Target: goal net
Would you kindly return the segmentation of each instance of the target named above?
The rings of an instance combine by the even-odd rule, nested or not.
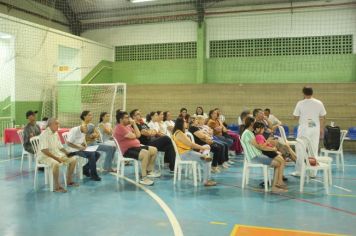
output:
[[[56,116],[60,122],[61,127],[73,127],[80,124],[80,115],[82,111],[87,110],[91,111],[93,115],[93,123],[97,124],[99,121],[100,113],[105,112],[109,113],[113,123],[116,123],[115,114],[116,109],[126,110],[126,84],[121,83],[113,84],[58,84],[56,87],[55,92],[56,90],[55,96],[52,103],[55,104],[55,109],[53,109],[53,116]],[[50,104],[48,101],[46,104]]]

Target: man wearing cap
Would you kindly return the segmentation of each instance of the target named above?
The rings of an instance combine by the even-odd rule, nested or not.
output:
[[[30,141],[30,138],[37,136],[41,134],[41,130],[39,126],[36,123],[36,115],[37,111],[34,111],[30,110],[26,112],[26,118],[28,119],[28,123],[25,127],[23,131],[23,139],[24,143],[23,145],[25,150],[29,152],[30,153],[34,154]]]

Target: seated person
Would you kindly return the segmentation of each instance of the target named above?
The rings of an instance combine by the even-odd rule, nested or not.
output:
[[[175,123],[172,119],[172,117],[171,112],[167,111],[166,110],[163,114],[163,120],[166,125],[167,129],[167,135],[172,134],[172,133]]]
[[[160,174],[154,171],[154,166],[157,153],[157,149],[151,146],[141,145],[141,144],[138,138],[142,135],[141,134],[134,120],[130,119],[128,113],[124,111],[117,110],[116,115],[117,124],[114,131],[114,137],[117,141],[122,152],[123,156],[135,159],[141,161],[141,169],[142,177],[139,184],[148,185],[153,185],[154,181],[150,179],[150,177],[155,178],[160,176]]]
[[[189,132],[193,134],[195,142],[196,143],[202,146],[207,144],[208,145],[209,145],[213,154],[212,169],[210,170],[214,173],[216,173],[220,172],[218,165],[222,165],[227,158],[227,154],[225,157],[225,149],[224,151],[225,146],[222,144],[213,141],[213,140],[212,136],[207,133],[202,129],[200,128],[204,125],[205,119],[205,117],[201,115],[197,115],[194,122],[193,123],[189,128]]]
[[[85,151],[87,145],[85,141],[85,136],[88,130],[87,126],[83,123],[82,124],[82,125],[75,127],[69,130],[67,142],[71,154],[80,156],[88,159],[88,163],[87,164],[83,166],[83,174],[95,181],[99,181],[102,179],[98,176],[97,172],[96,165],[97,160],[100,158],[100,154],[96,151]]]
[[[139,138],[141,144],[156,147],[159,151],[164,152],[164,159],[165,163],[169,163],[169,167],[171,171],[174,171],[175,159],[175,154],[174,147],[173,147],[171,139],[166,135],[161,132],[158,132],[154,129],[149,128],[149,126],[142,120],[140,111],[137,109],[135,109],[130,112],[130,116],[135,122],[141,134]]]
[[[32,154],[34,154],[34,150],[33,150],[30,142],[30,138],[37,136],[41,134],[41,132],[40,125],[39,127],[36,123],[36,117],[37,111],[34,111],[30,110],[26,112],[26,117],[28,120],[28,124],[24,127],[23,134],[23,146],[26,151]]]
[[[245,147],[244,151],[247,158],[250,158],[251,163],[257,163],[267,165],[274,167],[274,176],[272,184],[272,191],[277,193],[282,192],[287,192],[287,186],[283,181],[283,177],[284,165],[280,164],[285,160],[279,156],[272,159],[267,156],[262,154],[261,150],[270,151],[276,150],[257,143],[255,136],[253,132],[253,126],[255,122],[255,118],[251,117],[247,117],[245,121],[245,126],[246,128],[241,138],[241,140]]]
[[[87,131],[85,138],[86,138],[86,142],[88,146],[98,145],[97,151],[101,151],[105,153],[105,155],[104,170],[113,172],[117,171],[112,169],[112,164],[116,150],[116,147],[112,145],[108,145],[105,143],[99,143],[98,141],[100,137],[100,133],[99,132],[91,122],[92,122],[93,116],[91,112],[89,111],[83,111],[80,117],[84,125],[86,125],[88,130]]]
[[[100,115],[98,127],[98,129],[101,135],[103,144],[105,144],[116,147],[115,145],[116,145],[114,141],[113,140],[112,134],[113,130],[112,129],[112,125],[110,122],[110,114],[106,112],[102,112]]]
[[[203,176],[204,186],[215,186],[217,182],[210,180],[211,168],[211,164],[212,158],[201,153],[193,150],[193,149],[202,151],[206,150],[210,151],[210,147],[207,145],[202,146],[192,142],[189,138],[185,133],[187,126],[187,122],[185,122],[183,118],[177,118],[173,132],[172,137],[177,146],[178,152],[183,160],[191,160],[199,162],[203,166],[204,178]]]
[[[241,121],[241,124],[239,120],[239,134],[241,138],[243,131],[244,133],[245,127],[245,121],[246,117],[250,115],[251,114],[250,111],[243,111],[240,115],[240,117],[239,117]]]
[[[158,112],[153,112],[149,113],[146,117],[146,121],[149,128],[154,130],[161,136],[163,136],[167,134],[167,128],[164,122],[163,121],[163,112],[161,111],[156,111]]]
[[[200,106],[199,105],[196,109],[196,111],[194,115],[196,116],[201,115],[203,116],[205,120],[209,117],[208,116],[206,113],[205,114],[203,108]]]
[[[53,178],[54,184],[54,192],[68,192],[60,185],[59,178],[59,168],[62,164],[68,166],[67,173],[67,186],[79,186],[77,183],[73,182],[72,178],[76,164],[76,160],[74,157],[70,157],[69,153],[65,150],[62,144],[59,139],[58,132],[59,123],[56,118],[52,118],[48,120],[48,126],[45,131],[40,134],[39,139],[40,148],[39,158],[39,162],[46,164],[52,167]]]
[[[267,107],[264,111],[264,113],[265,117],[269,120],[272,126],[272,131],[275,131],[278,127],[278,126],[282,125],[282,122],[276,117],[272,114],[271,113],[270,109],[268,108]]]
[[[264,115],[263,109],[257,108],[253,110],[253,115],[256,121],[262,122],[265,126],[264,132],[263,135],[266,139],[273,139],[273,134],[272,125],[270,121]]]

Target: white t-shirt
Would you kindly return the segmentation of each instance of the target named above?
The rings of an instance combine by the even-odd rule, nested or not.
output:
[[[320,129],[320,117],[324,116],[326,115],[326,111],[322,102],[321,101],[314,98],[309,98],[311,99],[305,99],[298,102],[293,113],[294,116],[298,116],[299,118],[299,126],[305,128],[316,128]]]
[[[39,149],[42,150],[47,149],[54,155],[58,157],[62,157],[66,155],[61,151],[60,151],[63,147],[62,143],[60,142],[59,137],[57,132],[53,133],[51,129],[49,128],[48,128],[44,131],[43,131],[39,137],[40,142],[40,146]],[[48,156],[44,154],[44,153],[40,151],[39,154],[39,159],[42,160],[46,158],[48,158]]]
[[[274,115],[270,114],[268,118],[268,119],[272,124],[273,125],[281,125],[281,124],[280,120],[276,117]]]
[[[80,127],[81,126],[76,126],[78,127],[74,127],[71,129],[70,130],[68,134],[68,142],[69,142],[76,145],[80,146],[81,144],[85,143],[85,134],[81,132]],[[73,152],[78,151],[80,150],[70,147],[68,147],[69,152]]]

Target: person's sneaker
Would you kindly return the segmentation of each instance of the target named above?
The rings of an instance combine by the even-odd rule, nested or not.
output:
[[[154,184],[154,182],[148,178],[146,177],[142,179],[139,181],[140,184],[150,186]]]
[[[229,168],[231,166],[227,163],[225,161],[222,165],[223,168]]]
[[[295,171],[291,173],[292,176],[299,177],[300,175],[300,173]]]
[[[283,181],[288,181],[288,178],[284,176],[282,177]]]
[[[221,172],[219,168],[217,167],[212,167],[211,170],[212,173],[220,173]]]
[[[91,176],[91,179],[95,181],[101,181],[101,177],[98,176],[98,175],[95,175]]]
[[[236,163],[234,161],[230,160],[226,163],[233,165],[232,164]]]
[[[262,188],[264,188],[265,185],[264,182],[262,182],[258,185]]]
[[[87,177],[91,177],[89,170],[83,170],[83,174]]]
[[[159,172],[152,171],[148,173],[147,177],[154,178],[159,178],[161,175],[161,173]]]

